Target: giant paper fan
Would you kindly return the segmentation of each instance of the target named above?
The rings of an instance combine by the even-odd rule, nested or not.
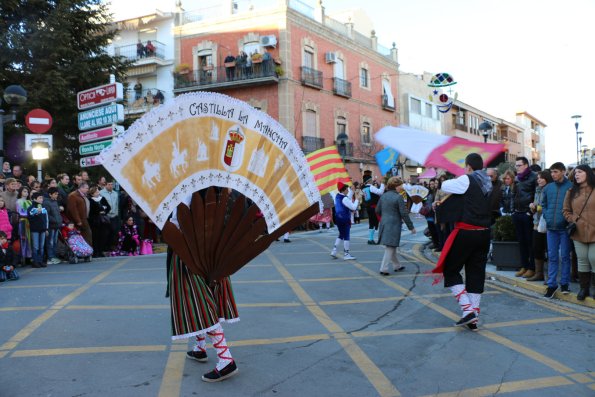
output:
[[[295,138],[275,120],[246,103],[221,94],[200,92],[179,96],[144,115],[100,154],[102,164],[141,207],[148,216],[163,232],[163,237],[191,270],[209,280],[217,280],[232,274],[264,250],[279,236],[303,222],[320,210],[320,195],[306,160]],[[173,220],[167,220],[175,208],[177,213]],[[229,193],[236,190],[240,195]]]

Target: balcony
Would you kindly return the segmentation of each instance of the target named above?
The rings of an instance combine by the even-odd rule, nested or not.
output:
[[[532,132],[531,134],[531,138],[533,142],[538,143],[540,142],[540,135],[538,133]]]
[[[166,65],[172,62],[167,62],[165,59],[165,45],[161,42],[152,40],[151,42],[154,48],[147,50],[147,42],[142,43],[142,49],[137,48],[137,44],[133,44],[115,47],[115,56],[120,56],[125,58],[130,61],[134,62],[133,67],[137,66],[157,64],[160,65]]]
[[[138,114],[140,115],[163,103],[164,100],[163,91],[154,88],[153,88],[139,90],[129,89],[125,91],[124,102],[123,101],[125,115],[133,115]]]
[[[323,87],[323,72],[308,67],[302,66],[301,69],[301,84],[315,88],[322,89]]]
[[[392,107],[389,103],[389,99],[388,96],[383,94],[382,96],[381,94],[382,107],[384,110],[393,111],[393,113],[396,109],[394,103],[394,98]]]
[[[333,78],[333,92],[335,95],[342,96],[348,98],[352,97],[351,96],[351,83],[348,81],[338,78]]]
[[[340,155],[345,158],[353,158],[354,156],[354,143],[352,142],[346,142],[345,149],[345,153],[342,153],[342,149],[338,143],[336,143],[336,145]]]
[[[307,154],[317,150],[325,147],[324,144],[324,139],[311,136],[303,136],[302,139],[302,147],[305,155],[306,154]]]
[[[254,63],[250,66],[246,67],[239,66],[229,67],[222,66],[218,67],[210,66],[206,66],[198,70],[189,71],[185,73],[174,73],[174,93],[180,93],[189,91],[215,89],[218,90],[247,86],[278,83],[279,78],[275,70],[275,64],[273,60],[266,60],[259,63]]]

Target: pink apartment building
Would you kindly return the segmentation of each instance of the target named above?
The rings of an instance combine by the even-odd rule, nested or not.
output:
[[[394,45],[391,49],[380,46],[373,31],[366,35],[360,34],[352,22],[342,23],[325,15],[323,7],[312,8],[299,1],[280,0],[262,9],[237,9],[234,2],[223,2],[222,7],[180,13],[174,31],[177,65],[174,75],[174,94],[203,90],[219,92],[247,102],[269,114],[292,132],[306,153],[335,144],[344,156],[348,171],[354,181],[361,180],[364,170],[380,175],[373,155],[383,147],[373,141],[373,133],[385,125],[397,125],[399,112],[397,100],[398,72],[397,51]],[[224,60],[230,55],[236,58],[232,63]],[[246,58],[238,55],[246,52]]]

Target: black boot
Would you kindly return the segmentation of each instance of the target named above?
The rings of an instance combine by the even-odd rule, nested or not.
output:
[[[586,300],[584,299],[589,296],[589,291],[591,279],[591,273],[589,272],[579,272],[578,274],[579,278],[580,288],[579,292],[577,294],[577,300],[582,301]]]

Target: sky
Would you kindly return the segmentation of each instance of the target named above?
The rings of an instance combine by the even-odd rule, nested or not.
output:
[[[459,100],[499,118],[514,122],[516,112],[525,111],[546,124],[546,167],[559,160],[567,164],[576,162],[576,136],[573,115],[581,115],[579,131],[583,131],[582,142],[590,148],[595,148],[595,117],[589,83],[595,80],[595,53],[592,48],[595,35],[595,0],[368,0],[323,0],[327,15],[350,8],[362,8],[373,22],[380,44],[390,48],[395,41],[398,50],[401,73],[448,72],[456,79]],[[175,0],[112,0],[116,17],[134,14],[140,10],[168,9],[167,3],[175,4]],[[181,0],[185,9],[190,10],[201,7],[203,0]],[[312,5],[313,0],[301,0]],[[238,0],[247,4],[251,0]]]

